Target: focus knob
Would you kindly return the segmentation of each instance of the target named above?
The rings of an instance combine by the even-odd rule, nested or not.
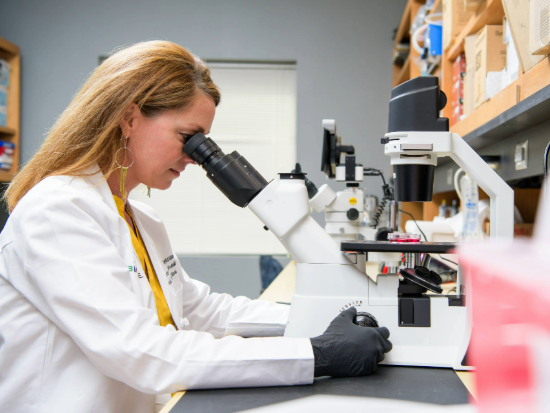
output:
[[[356,324],[363,327],[379,327],[378,321],[377,320],[372,314],[365,312],[358,312],[354,322]]]
[[[348,218],[348,219],[353,220],[357,220],[355,219],[359,218],[359,212],[358,210],[354,208],[350,208],[347,212],[346,214]]]

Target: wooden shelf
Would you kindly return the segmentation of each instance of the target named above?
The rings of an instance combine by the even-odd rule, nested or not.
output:
[[[451,126],[450,131],[458,134],[463,137],[465,137],[481,127],[491,120],[496,118],[503,113],[514,106],[518,100],[518,87],[519,81],[517,80],[489,100],[485,102],[464,119]],[[478,145],[477,148],[482,147]]]
[[[411,59],[410,54],[409,54],[397,77],[396,84],[397,85],[398,85],[410,79],[410,74],[409,76],[410,68],[410,64]]]
[[[8,171],[0,170],[0,182],[8,182],[12,180],[14,175],[19,171],[20,137],[20,51],[18,46],[0,37],[0,58],[6,60],[10,65],[10,83],[8,87],[7,106],[7,126],[0,126],[0,139],[7,140],[15,144],[12,168]]]
[[[550,57],[546,57],[526,72],[519,71],[519,77],[506,88],[474,110],[470,115],[450,128],[452,132],[461,135],[468,144],[476,150],[499,142],[513,135],[550,119]],[[487,25],[501,25],[505,14],[502,0],[486,0],[485,4],[480,7],[470,19],[459,35],[443,52],[440,67],[440,86],[450,99],[453,85],[452,81],[453,63],[464,50],[464,40],[467,36],[474,35]],[[413,48],[407,60],[408,66],[399,67],[393,66],[393,75],[394,87],[402,82],[420,75],[420,71],[414,62],[418,54]],[[430,204],[403,203],[400,208],[413,214],[416,219],[432,219],[437,210],[438,202]],[[402,37],[406,33],[420,6],[417,1],[408,0],[398,32]],[[452,109],[450,102],[442,112],[441,116],[451,119]],[[440,12],[442,0],[435,0],[431,13]],[[441,194],[448,201],[452,200],[451,193]],[[441,165],[449,161],[449,158],[443,158],[437,163]],[[401,220],[406,221],[408,217],[403,215]],[[440,199],[435,196],[434,201]],[[401,40],[396,38],[396,43]]]
[[[550,58],[546,58],[535,66],[491,99],[485,102],[467,117],[450,128],[451,131],[460,135],[474,148],[478,149],[498,141],[518,132],[550,119]]]
[[[548,86],[505,111],[476,129],[465,135],[463,135],[463,139],[471,146],[476,149],[495,143],[512,135],[550,119],[550,86]]]
[[[4,170],[0,170],[0,182],[7,183],[5,182],[10,182],[13,178],[15,174],[9,171]]]
[[[394,43],[394,49],[404,38],[409,36],[408,32],[410,27],[411,20],[411,14],[412,0],[408,0],[407,4],[404,11],[401,21],[395,36]]]
[[[2,38],[0,38],[0,50],[13,55],[19,55],[20,51],[19,52],[19,47],[12,43]]]
[[[440,0],[435,0],[433,5],[429,13],[430,14],[443,11],[442,10],[442,1]]]
[[[550,92],[544,91],[550,84],[550,58],[545,58],[525,73],[520,73],[519,78],[495,96],[474,110],[468,117],[452,126],[451,131],[464,137],[473,147],[478,148],[485,146],[505,137],[520,131],[523,123],[525,129],[550,118],[550,106],[547,111],[545,102],[550,96]],[[463,50],[463,42],[466,36],[474,34],[488,24],[501,24],[504,14],[504,10],[501,0],[487,0],[485,4],[480,7],[448,49],[443,54],[441,64],[441,88],[449,96],[452,89],[452,63]],[[412,47],[409,56],[402,67],[394,66],[394,75],[393,79],[394,87],[421,74],[417,65],[411,62],[419,55]],[[401,38],[396,37],[395,41],[396,45],[408,30],[421,4],[414,0],[408,0],[398,31]],[[452,109],[450,103],[443,111],[443,116],[450,118]],[[441,0],[436,0],[432,12],[436,12],[441,5]],[[521,116],[522,123],[514,119]],[[549,114],[546,118],[545,112]]]
[[[411,24],[419,9],[425,2],[425,0],[408,0],[399,26],[394,41],[394,48],[405,39],[410,38],[409,32]],[[419,57],[419,53],[411,47],[409,55],[402,68],[396,65],[393,65],[393,87],[405,81],[420,75],[420,69],[416,66],[418,65],[410,63],[417,57]]]
[[[501,0],[487,0],[477,11],[464,28],[459,35],[449,46],[446,50],[446,58],[452,62],[456,59],[459,54],[464,51],[464,39],[469,35],[474,34],[486,25],[501,24],[504,16],[504,12]]]
[[[1,126],[0,127],[0,135],[14,135],[18,132],[15,129],[7,127]]]

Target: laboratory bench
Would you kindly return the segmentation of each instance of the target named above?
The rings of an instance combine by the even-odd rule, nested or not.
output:
[[[169,403],[162,409],[160,413],[203,412],[232,413],[316,395],[330,395],[383,398],[436,404],[443,405],[468,403],[470,398],[475,398],[475,373],[455,371],[451,369],[379,365],[375,373],[366,377],[343,378],[315,378],[313,385],[281,387],[242,388],[228,389],[194,390],[175,393]],[[263,300],[290,304],[295,288],[296,280],[296,263],[292,260],[259,298]]]

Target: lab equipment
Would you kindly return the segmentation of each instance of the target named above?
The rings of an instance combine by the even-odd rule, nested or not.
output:
[[[445,218],[446,216],[448,207],[447,206],[446,201],[447,200],[443,199],[439,207],[439,212],[438,216],[441,217]]]
[[[491,237],[513,239],[514,192],[505,182],[459,135],[448,131],[448,119],[439,117],[439,111],[445,107],[447,99],[444,93],[440,91],[437,77],[428,76],[412,79],[394,88],[391,95],[389,119],[389,131],[382,140],[386,156],[390,156],[394,172],[396,200],[406,202],[429,202],[432,198],[434,172],[438,157],[450,156],[491,198]]]
[[[449,208],[449,216],[450,218],[453,217],[459,213],[459,209],[457,200],[455,199],[454,198],[451,202],[451,206]]]
[[[387,364],[444,367],[471,369],[463,363],[471,332],[460,273],[457,278],[457,296],[440,295],[439,279],[427,270],[427,254],[447,252],[456,245],[451,243],[344,241],[340,245],[309,216],[308,196],[303,173],[285,173],[268,183],[236,152],[226,156],[211,139],[199,133],[190,139],[182,150],[206,170],[209,178],[225,193],[243,195],[237,199],[228,198],[238,205],[248,207],[280,241],[297,263],[296,291],[291,306],[289,320],[285,333],[286,337],[315,337],[320,335],[339,312],[354,307],[375,317],[380,325],[390,327],[393,349],[383,362]],[[434,169],[438,156],[450,156],[474,178],[491,197],[493,236],[511,237],[513,233],[513,192],[502,180],[458,135],[448,132],[448,120],[439,118],[439,112],[447,101],[439,89],[437,78],[429,77],[410,80],[393,90],[389,116],[389,132],[384,140],[386,154],[391,156],[398,201],[431,201]],[[406,259],[404,268],[389,274],[378,274],[376,283],[366,273],[366,252],[373,261],[400,262],[404,253]],[[356,174],[357,168],[349,166],[348,170]],[[425,294],[428,288],[437,294]],[[336,176],[336,169],[328,171]]]
[[[427,42],[426,47],[428,50],[429,55],[434,56],[443,54],[442,53],[443,30],[442,25],[442,13],[433,13],[426,17],[425,21],[428,26]]]
[[[336,122],[332,119],[324,119],[322,123],[323,129],[323,142],[321,170],[325,173],[327,177],[346,184],[346,188],[342,191],[334,192],[327,183],[317,189],[313,183],[306,178],[305,179],[311,206],[316,212],[325,212],[325,230],[337,242],[348,239],[361,239],[376,240],[379,227],[390,226],[388,219],[396,214],[396,204],[391,202],[391,191],[388,184],[383,184],[384,197],[377,208],[372,211],[372,199],[370,200],[371,212],[369,214],[369,205],[365,203],[365,190],[359,186],[365,176],[382,175],[381,171],[371,168],[365,168],[360,164],[356,164],[355,150],[352,145],[343,145],[340,138],[336,133]],[[389,214],[385,214],[385,206],[389,202]],[[345,153],[345,161],[341,163],[341,157]]]
[[[463,222],[462,239],[483,239],[480,216],[478,210],[479,200],[479,196],[478,185],[465,173],[459,180],[458,178],[463,171],[460,167],[455,174],[454,182],[455,188],[463,206]]]

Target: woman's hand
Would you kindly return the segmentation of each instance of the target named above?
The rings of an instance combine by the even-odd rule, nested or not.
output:
[[[344,311],[333,320],[325,332],[320,336],[311,339],[315,360],[314,377],[325,376],[342,377],[367,375],[375,371],[379,362],[383,361],[387,352],[391,351],[392,345],[388,339],[390,335],[389,330],[385,327],[363,327],[353,323],[358,311],[354,306]]]

